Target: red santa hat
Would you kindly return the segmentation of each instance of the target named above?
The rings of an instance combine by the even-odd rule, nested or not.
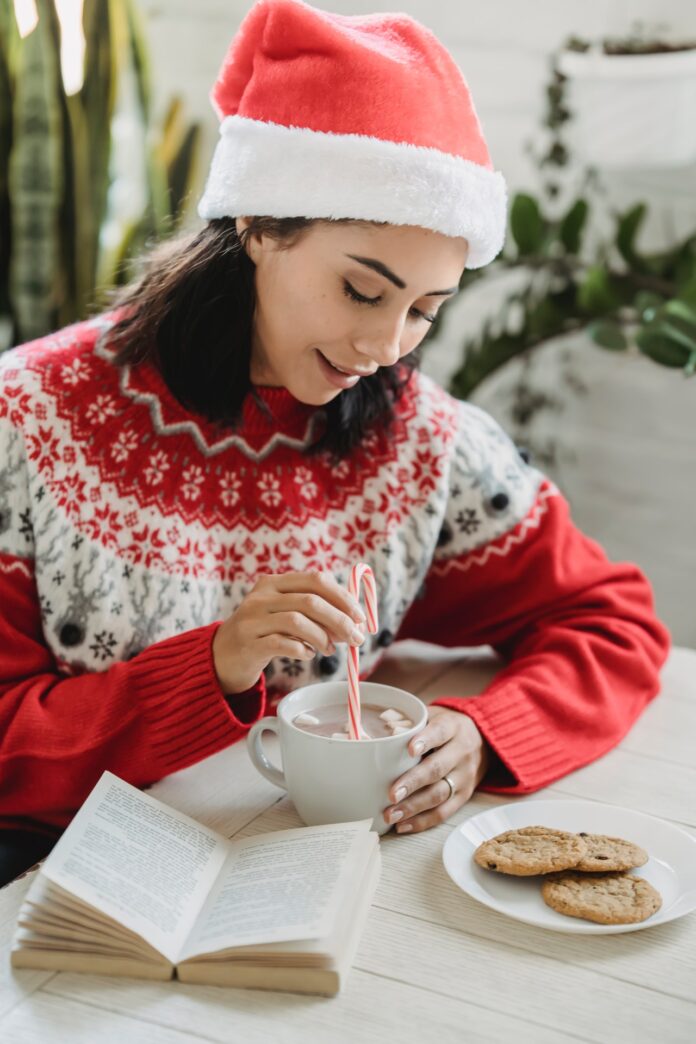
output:
[[[203,219],[236,216],[347,218],[420,226],[469,240],[468,268],[478,268],[493,260],[503,245],[506,223],[506,190],[503,176],[494,170],[467,84],[450,54],[429,30],[404,13],[346,16],[321,11],[299,0],[258,0],[244,19],[227,52],[210,97],[221,122],[220,135],[198,212]]]

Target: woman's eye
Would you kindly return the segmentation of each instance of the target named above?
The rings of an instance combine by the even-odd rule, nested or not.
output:
[[[343,285],[344,292],[350,299],[359,303],[371,305],[377,305],[382,299],[381,295],[374,298],[367,297],[361,294],[345,279]],[[411,317],[417,321],[421,319],[431,324],[435,322],[436,316],[427,314],[413,307],[410,311]]]
[[[361,294],[346,280],[344,280],[344,293],[352,300],[361,303],[375,305],[381,301],[381,295],[375,298],[370,298]]]
[[[420,311],[420,310],[414,308],[411,310],[415,319],[422,319],[431,324],[433,324],[436,320],[436,315],[429,315]]]

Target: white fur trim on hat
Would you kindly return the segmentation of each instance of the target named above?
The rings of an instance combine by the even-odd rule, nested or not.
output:
[[[348,218],[419,226],[469,240],[468,269],[480,268],[493,260],[502,248],[506,226],[506,188],[503,176],[473,162],[435,149],[354,134],[343,135],[269,123],[230,115],[221,121],[220,133],[203,196],[198,205],[198,215],[205,220],[229,216],[259,216],[325,218]]]

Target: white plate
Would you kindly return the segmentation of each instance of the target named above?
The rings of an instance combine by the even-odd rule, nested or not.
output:
[[[506,804],[473,816],[451,832],[443,848],[443,863],[450,877],[464,892],[493,909],[526,923],[557,931],[590,934],[627,932],[658,925],[682,916],[696,908],[696,839],[674,825],[649,815],[616,806],[580,800],[539,800]],[[660,892],[663,901],[660,910],[639,924],[605,925],[563,915],[547,906],[541,896],[542,876],[516,877],[482,869],[473,861],[473,853],[480,843],[507,830],[532,825],[542,825],[575,832],[600,833],[629,840],[643,847],[649,854],[649,862],[631,872],[646,879]]]

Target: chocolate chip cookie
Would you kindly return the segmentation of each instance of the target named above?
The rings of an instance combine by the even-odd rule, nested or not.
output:
[[[648,860],[648,853],[638,845],[624,839],[598,834],[594,834],[581,832],[578,836],[582,837],[587,847],[587,852],[573,869],[577,871],[590,872],[624,871],[644,865]]]
[[[528,876],[547,873],[575,867],[588,851],[585,840],[577,834],[542,826],[529,826],[504,832],[480,844],[474,854],[474,860],[482,868],[516,876]]]
[[[625,924],[641,922],[659,910],[662,904],[661,896],[648,881],[628,873],[616,873],[584,875],[571,870],[564,874],[555,875],[553,880],[544,881],[541,889],[544,902],[553,909],[568,916],[585,919],[602,924]]]

